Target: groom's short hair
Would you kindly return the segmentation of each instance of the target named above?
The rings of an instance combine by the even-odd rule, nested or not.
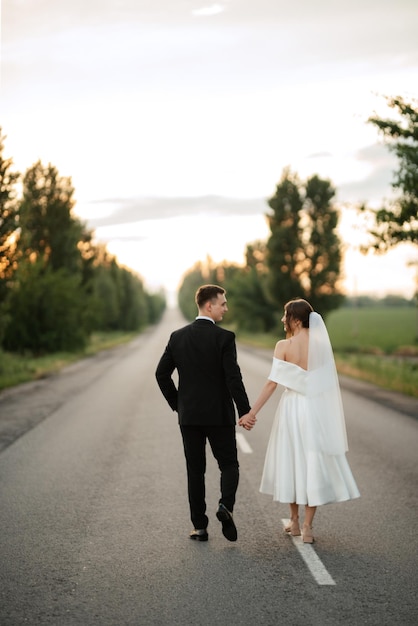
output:
[[[198,307],[198,308],[202,308],[206,302],[217,298],[220,293],[222,295],[226,293],[225,289],[217,285],[208,284],[200,286],[196,292],[195,297],[195,301]]]

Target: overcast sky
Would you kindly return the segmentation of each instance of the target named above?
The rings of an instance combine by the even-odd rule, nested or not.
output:
[[[389,194],[395,161],[367,119],[374,112],[388,114],[383,95],[401,95],[410,99],[418,97],[418,2],[414,0],[300,0],[292,3],[281,0],[225,0],[213,3],[197,0],[2,0],[1,109],[0,123],[6,136],[6,152],[22,172],[38,159],[56,166],[62,176],[71,176],[76,192],[76,213],[90,225],[121,261],[142,275],[149,286],[163,285],[172,291],[178,285],[182,274],[196,261],[210,255],[216,260],[242,261],[246,243],[269,236],[264,214],[284,167],[289,166],[303,178],[315,173],[334,182],[341,206],[367,201],[375,205]],[[413,294],[414,269],[404,264],[414,256],[411,250],[399,250],[379,260],[360,257],[354,248],[362,237],[350,212],[345,208],[342,223],[347,252],[345,267],[347,291]]]

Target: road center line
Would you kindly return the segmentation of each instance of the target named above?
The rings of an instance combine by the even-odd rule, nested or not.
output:
[[[304,544],[301,536],[291,536],[292,541],[316,581],[320,585],[335,585],[335,582],[324,566],[311,544]],[[286,519],[282,519],[283,527],[287,526],[290,520]]]
[[[242,433],[236,433],[236,439],[239,447],[242,452],[246,454],[251,454],[253,451],[251,447]]]

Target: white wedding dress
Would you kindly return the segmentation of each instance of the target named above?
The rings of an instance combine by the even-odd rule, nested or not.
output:
[[[296,365],[274,358],[269,379],[286,387],[282,395],[274,420],[267,449],[260,491],[273,496],[273,500],[288,503],[315,506],[357,498],[360,494],[345,455],[348,448],[345,427],[345,423],[337,373],[327,331],[320,315],[311,312],[309,327],[309,346],[308,371]]]

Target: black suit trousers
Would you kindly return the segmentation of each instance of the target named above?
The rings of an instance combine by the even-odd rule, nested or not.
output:
[[[205,485],[206,457],[206,441],[208,440],[221,473],[220,482],[221,496],[219,500],[229,511],[233,511],[239,478],[239,469],[235,431],[235,425],[217,426],[180,425],[187,467],[188,491],[191,518],[194,528],[199,529],[207,528],[208,518],[206,514]]]

